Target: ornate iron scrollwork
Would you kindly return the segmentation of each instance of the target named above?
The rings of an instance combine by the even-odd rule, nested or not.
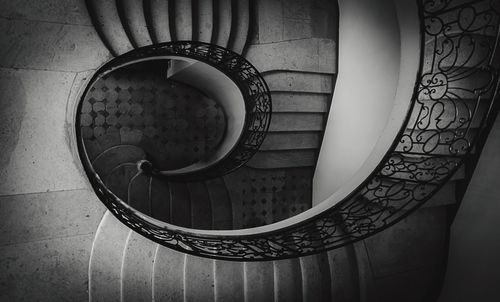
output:
[[[97,193],[115,215],[128,226],[160,244],[183,252],[200,256],[227,260],[254,261],[281,259],[308,255],[339,247],[370,236],[401,220],[424,203],[445,184],[477,145],[478,139],[489,129],[498,110],[499,58],[497,47],[500,21],[500,11],[499,2],[494,0],[472,1],[452,0],[421,0],[419,4],[421,20],[421,39],[422,55],[419,77],[407,119],[391,149],[368,179],[346,198],[329,209],[310,219],[272,232],[242,236],[227,236],[209,235],[178,231],[157,225],[125,205],[102,185],[98,178],[90,178]],[[208,44],[199,50],[190,45],[153,46],[150,50],[167,47],[173,51],[212,59],[241,75],[240,85],[249,96],[255,95],[256,109],[249,114],[248,123],[254,131],[248,133],[249,143],[261,141],[260,129],[265,128],[267,106],[263,83],[254,80],[256,75],[230,53],[222,50],[212,50]]]

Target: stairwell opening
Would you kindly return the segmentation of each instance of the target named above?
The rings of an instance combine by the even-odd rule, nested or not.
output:
[[[164,48],[134,51],[116,58],[98,70],[86,89],[77,108],[76,120],[76,133],[81,157],[88,176],[98,194],[105,191],[110,195],[100,198],[106,205],[127,208],[162,222],[187,227],[213,228],[212,207],[206,208],[209,197],[203,181],[209,181],[230,172],[248,160],[262,142],[270,121],[270,97],[265,83],[256,70],[254,77],[248,77],[247,72],[252,66],[233,52],[205,43],[164,43]],[[196,51],[203,53],[203,58],[196,57]],[[215,224],[225,224],[223,218],[218,220]],[[261,94],[256,88],[255,84],[262,88]],[[197,226],[198,221],[208,222]]]

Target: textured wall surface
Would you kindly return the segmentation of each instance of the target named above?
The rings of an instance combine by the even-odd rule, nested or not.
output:
[[[89,187],[82,172],[70,133],[72,104],[89,71],[98,67],[111,57],[91,25],[83,0],[65,1],[0,1],[0,27],[3,33],[0,39],[0,146],[0,301],[87,301],[88,265],[94,234],[105,210],[103,206]]]

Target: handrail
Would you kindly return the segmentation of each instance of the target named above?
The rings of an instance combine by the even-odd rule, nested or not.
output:
[[[158,171],[152,167],[151,171],[155,171],[155,177],[172,178],[179,180],[199,180],[217,177],[227,174],[237,169],[244,164],[257,152],[267,133],[270,123],[272,109],[271,96],[267,83],[253,65],[241,56],[234,52],[219,46],[207,43],[195,41],[175,41],[147,46],[133,50],[114,59],[98,70],[88,85],[87,90],[100,79],[114,70],[142,61],[170,58],[188,58],[207,64],[223,73],[236,84],[243,97],[245,111],[245,118],[241,132],[235,144],[220,158],[198,169],[190,170],[170,176],[162,171]],[[80,143],[80,152],[85,153],[84,143]],[[92,167],[88,166],[86,171],[92,171]],[[78,119],[76,125],[80,125]],[[87,94],[86,90],[83,95]]]
[[[156,242],[181,252],[209,258],[240,261],[258,261],[291,258],[313,254],[340,247],[365,238],[379,232],[403,219],[423,204],[447,182],[473,150],[480,148],[478,144],[488,132],[500,107],[498,98],[500,54],[497,49],[500,21],[499,5],[489,0],[465,2],[461,0],[442,1],[418,0],[422,33],[421,40],[422,54],[420,68],[410,110],[397,138],[382,161],[368,178],[344,199],[319,214],[304,220],[290,219],[293,223],[277,230],[249,233],[188,230],[157,221],[137,211],[125,204],[104,186],[99,177],[89,177],[97,194],[115,216],[129,227]]]

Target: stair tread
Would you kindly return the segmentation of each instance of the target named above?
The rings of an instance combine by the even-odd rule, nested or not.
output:
[[[259,150],[265,151],[278,150],[287,150],[310,149],[319,149],[322,136],[322,132],[316,131],[314,132],[269,132],[266,136]]]
[[[335,74],[337,69],[336,64],[336,55],[337,49],[336,44],[332,39],[312,38],[296,39],[278,42],[262,44],[253,44],[249,46],[245,57],[262,73],[274,70],[285,70],[303,72],[312,72],[330,74]]]
[[[215,295],[214,288],[215,284],[214,275],[214,262],[215,260],[204,258],[188,255],[186,255],[184,274],[184,295],[185,301],[214,301]]]
[[[294,71],[275,71],[271,72],[262,73],[268,85],[271,92],[300,92],[311,93],[330,94],[333,90],[333,76],[329,74]]]
[[[231,32],[232,10],[232,0],[220,0],[215,2],[216,6],[216,14],[215,18],[216,20],[214,28],[214,44],[227,48]]]
[[[289,92],[271,92],[273,112],[328,112],[331,99],[331,94],[315,94],[311,93]]]
[[[212,210],[210,201],[208,197],[208,193],[207,188],[204,182],[189,182],[187,186],[191,203],[191,224],[193,228],[198,229],[212,229]]]
[[[360,287],[360,282],[358,274],[359,267],[356,261],[356,256],[352,244],[344,247],[336,249],[326,252],[328,260],[331,279],[331,301],[360,301],[360,295],[359,291]]]
[[[147,215],[151,215],[151,211],[150,188],[152,177],[143,174],[139,174],[132,179],[129,184],[128,204],[138,211]]]
[[[273,262],[245,262],[244,264],[245,284],[244,288],[245,292],[245,302],[274,302],[274,271]]]
[[[158,244],[156,255],[154,262],[153,289],[153,293],[154,301],[170,301],[172,302],[183,301],[184,297],[184,282],[183,278],[186,256],[187,255],[159,245]]]
[[[170,19],[169,4],[169,0],[150,0],[150,4],[149,6],[150,10],[149,14],[151,19],[150,21],[151,27],[152,37],[155,43],[170,42],[172,39],[170,30]]]
[[[154,257],[157,245],[152,241],[135,232],[131,231],[127,242],[127,246],[124,253],[122,272],[122,302],[131,301],[131,302],[148,301],[152,301],[152,279],[153,273]]]
[[[152,216],[157,219],[166,222],[170,222],[172,218],[171,217],[170,209],[171,201],[170,190],[168,182],[154,178],[153,177],[151,184],[151,190],[150,195],[152,211]]]
[[[191,227],[191,205],[189,193],[187,186],[183,183],[170,182],[171,206],[171,223],[175,225],[187,227]]]
[[[300,167],[306,167],[315,166],[316,162],[316,156],[317,151],[308,149],[309,150],[295,150],[287,151],[289,150],[281,151],[283,150],[275,151],[261,151],[257,152],[247,164],[247,166],[255,168],[264,169],[285,168]]]
[[[180,41],[187,41],[192,40],[193,32],[192,8],[192,4],[191,0],[173,0],[174,2],[175,14],[173,15],[175,24],[175,38]]]
[[[89,295],[92,301],[118,301],[121,295],[121,270],[124,252],[126,247],[126,242],[131,230],[112,215],[111,211],[106,211],[100,223],[95,236],[90,257],[89,272]]]
[[[97,174],[98,174],[102,177],[109,174],[113,169],[121,164],[130,163],[135,163],[140,160],[146,158],[144,151],[140,148],[135,146],[127,145],[119,145],[108,149],[95,158],[92,164]]]
[[[300,112],[298,113],[273,113],[273,114],[269,128],[269,132],[286,131],[324,131],[325,125],[325,113],[304,113]]]
[[[137,173],[137,168],[136,164],[125,164],[121,165],[114,169],[107,175],[104,182],[107,188],[123,201],[128,203],[129,197],[129,193],[128,189],[130,182]]]
[[[228,48],[239,54],[242,54],[244,50],[247,43],[249,30],[250,18],[250,0],[241,0],[237,1],[233,1],[233,6],[235,17],[231,26],[231,33]]]
[[[222,261],[216,260],[214,261],[215,299],[216,302],[222,302],[245,301],[244,294],[244,263],[240,262]]]
[[[327,301],[331,301],[330,290],[330,274],[328,261],[328,257],[323,253],[315,255],[300,258],[300,263],[302,274],[303,302]]]
[[[212,227],[214,229],[232,229],[233,214],[232,209],[232,204],[226,188],[226,184],[222,178],[215,178],[217,179],[208,180],[205,182],[211,204],[213,218]]]
[[[133,47],[121,23],[121,22],[116,5],[118,3],[114,0],[88,0],[89,13],[92,16],[94,27],[100,32],[101,38],[105,40],[103,41],[113,54],[113,55],[117,56],[127,52],[133,49]]]
[[[198,26],[197,33],[197,40],[202,42],[211,43],[212,39],[214,22],[213,0],[198,0],[197,3],[198,12],[197,13],[197,22]]]
[[[133,45],[137,47],[141,47],[151,45],[152,41],[147,27],[144,10],[143,1],[131,0],[124,0],[120,1],[117,1],[119,15],[120,13],[123,26],[130,37]]]
[[[301,269],[300,262],[299,258],[275,261],[274,262],[274,294],[276,302],[289,302],[296,301],[298,302],[302,300],[302,274]]]

